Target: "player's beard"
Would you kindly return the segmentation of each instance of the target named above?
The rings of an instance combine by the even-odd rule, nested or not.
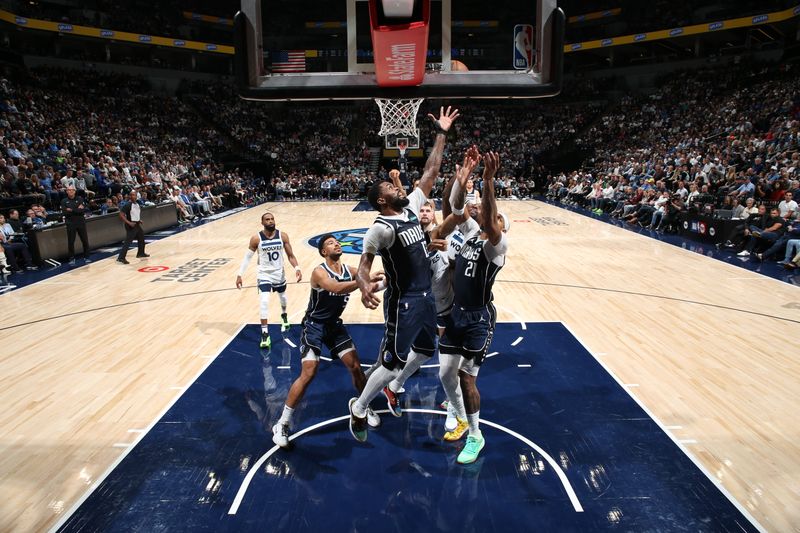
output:
[[[340,253],[330,253],[328,257],[335,262],[339,261],[342,255],[341,251]]]
[[[395,210],[401,210],[410,204],[410,200],[406,197],[402,197],[398,196],[392,199],[390,206]]]
[[[264,229],[268,232],[272,232],[274,231],[276,227],[275,224],[272,224],[268,225],[264,225]]]

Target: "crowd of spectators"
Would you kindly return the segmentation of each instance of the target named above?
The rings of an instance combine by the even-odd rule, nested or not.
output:
[[[0,81],[0,211],[10,219],[12,208],[35,226],[59,219],[58,207],[67,187],[74,186],[96,215],[115,211],[129,190],[136,189],[145,202],[175,202],[180,220],[189,221],[216,211],[265,199],[285,200],[362,198],[374,180],[385,179],[390,164],[379,165],[378,110],[372,103],[262,104],[240,100],[231,86],[219,84],[188,84],[178,97],[153,93],[144,79],[124,75],[48,68],[19,72]],[[800,113],[798,73],[786,65],[764,66],[746,65],[668,75],[651,94],[630,95],[611,105],[600,98],[570,104],[562,100],[519,103],[458,102],[462,113],[448,146],[433,195],[440,193],[460,154],[470,145],[499,152],[503,162],[496,188],[500,198],[530,198],[538,187],[555,200],[573,203],[657,230],[670,231],[681,210],[728,211],[743,220],[760,205],[779,208],[778,216],[791,220],[799,212],[792,203],[800,200],[798,136]],[[548,176],[540,156],[559,149],[566,140],[596,154],[581,170]],[[738,252],[758,254],[770,238],[783,245],[794,230],[763,227],[756,242],[750,238],[755,231],[746,225],[730,239]],[[424,102],[418,119],[423,156],[411,162],[407,177],[413,185],[435,134],[426,116],[439,102]],[[263,174],[220,164],[227,155],[237,152],[269,163]],[[482,185],[478,177],[474,187],[480,192]]]
[[[259,201],[267,191],[264,178],[244,169],[224,169],[218,162],[217,155],[231,150],[224,138],[177,98],[148,92],[148,82],[132,76],[47,68],[13,73],[8,77],[0,79],[0,212],[8,215],[40,209],[39,216],[31,218],[33,227],[60,221],[59,205],[71,185],[86,199],[94,215],[114,212],[129,190],[137,190],[143,203],[175,202],[179,218],[185,222],[222,209]]]
[[[644,227],[659,231],[675,231],[675,221],[681,212],[691,211],[735,217],[742,220],[742,226],[722,244],[746,258],[759,249],[755,256],[760,259],[775,258],[791,269],[797,266],[783,252],[789,253],[788,241],[800,237],[797,203],[800,199],[800,78],[795,68],[785,65],[762,66],[742,65],[711,71],[677,73],[664,80],[659,89],[650,95],[630,96],[608,111],[579,139],[583,145],[594,148],[596,156],[584,170],[550,176],[546,195],[555,200],[590,208],[597,214],[606,213]],[[774,207],[782,223],[769,218]]]

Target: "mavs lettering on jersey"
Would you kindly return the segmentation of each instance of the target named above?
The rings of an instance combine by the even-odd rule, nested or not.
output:
[[[408,220],[379,216],[375,221],[391,228],[395,234],[394,242],[391,246],[380,249],[379,252],[383,260],[388,280],[388,288],[393,296],[397,296],[394,291],[401,293],[412,292],[429,292],[431,288],[430,269],[424,233],[415,214],[407,208],[406,213]]]
[[[454,288],[454,304],[467,309],[473,309],[485,306],[493,300],[492,289],[495,277],[505,263],[505,255],[500,255],[494,260],[489,259],[484,248],[488,241],[475,236],[469,239],[463,246],[460,253],[456,259],[455,273],[453,282]]]
[[[312,320],[315,322],[327,322],[337,320],[343,312],[349,300],[349,294],[338,294],[319,288],[312,288],[309,303],[306,312],[304,320]],[[348,266],[342,265],[343,271],[341,275],[337,275],[334,271],[329,268],[326,263],[322,263],[321,265],[329,277],[339,282],[353,281]]]

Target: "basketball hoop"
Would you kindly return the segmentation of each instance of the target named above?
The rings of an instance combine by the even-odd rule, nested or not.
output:
[[[375,100],[380,110],[381,116],[381,127],[378,135],[382,136],[393,135],[407,135],[413,137],[419,137],[419,132],[416,122],[417,113],[424,98],[404,99],[392,99],[376,98]]]

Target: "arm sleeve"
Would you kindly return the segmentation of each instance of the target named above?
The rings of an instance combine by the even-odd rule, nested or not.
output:
[[[508,246],[506,236],[506,235],[502,233],[500,241],[496,245],[492,245],[491,241],[487,241],[483,248],[485,254],[487,258],[491,261],[493,261],[497,258],[504,255],[507,251]]]
[[[363,243],[363,252],[376,255],[381,248],[386,248],[392,245],[394,241],[394,232],[390,227],[380,223],[374,223],[368,230]]]
[[[412,193],[408,195],[409,203],[408,207],[415,215],[419,215],[419,211],[421,207],[427,200],[427,198],[420,188],[416,188]]]

